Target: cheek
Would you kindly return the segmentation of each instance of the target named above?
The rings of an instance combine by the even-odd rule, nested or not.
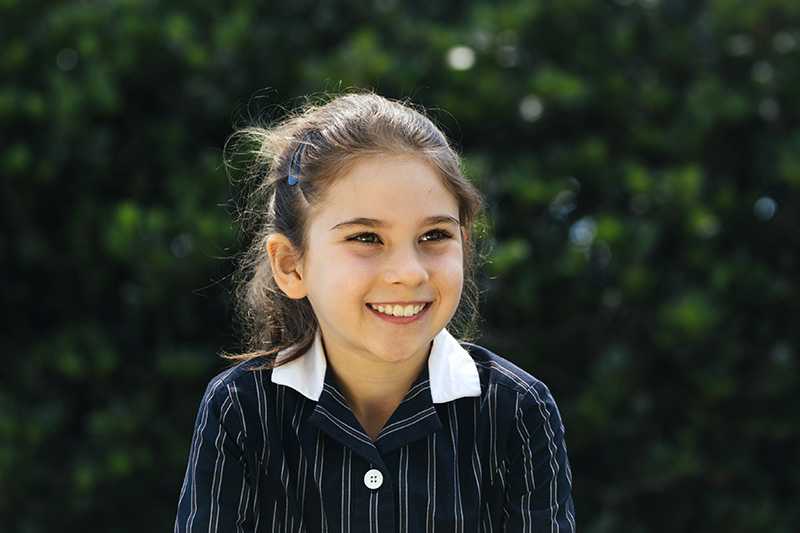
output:
[[[452,289],[457,288],[459,291],[463,283],[463,260],[460,253],[454,253],[440,256],[434,259],[434,266],[433,270],[439,279],[439,282],[448,286]]]
[[[361,298],[362,289],[375,274],[374,269],[374,261],[352,256],[341,255],[322,266],[325,289],[330,294],[337,294],[340,300],[352,298]]]

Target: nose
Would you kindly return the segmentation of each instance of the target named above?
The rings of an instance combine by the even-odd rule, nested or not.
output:
[[[414,247],[400,247],[387,258],[384,270],[384,281],[393,284],[403,284],[411,286],[417,286],[429,280],[429,272],[421,258],[418,250]]]

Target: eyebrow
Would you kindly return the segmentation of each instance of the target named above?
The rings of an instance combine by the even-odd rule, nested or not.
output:
[[[378,228],[382,228],[388,226],[388,224],[381,220],[363,217],[357,217],[352,219],[339,223],[332,227],[331,230],[341,229],[352,226],[365,226]],[[443,223],[460,226],[460,222],[455,218],[449,215],[436,215],[428,217],[423,220],[423,225],[429,225]]]

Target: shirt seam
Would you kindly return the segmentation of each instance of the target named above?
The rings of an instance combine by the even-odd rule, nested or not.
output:
[[[224,430],[235,446],[240,451],[243,461],[247,464],[246,448],[238,443],[236,437],[230,429],[229,425],[222,420],[222,405],[225,403],[224,398],[221,403],[212,399],[212,404],[217,403],[213,407],[218,414],[220,427]],[[233,374],[233,372],[228,376],[224,377],[220,387],[224,387],[227,398],[231,403],[232,415],[238,417],[237,420],[243,420],[244,414],[238,409],[237,402],[233,400],[229,387],[232,383],[235,387],[236,384],[234,379],[228,380]],[[240,429],[244,437],[242,443],[246,443],[247,439],[244,426]]]

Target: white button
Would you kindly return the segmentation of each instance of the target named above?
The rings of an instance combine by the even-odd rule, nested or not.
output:
[[[371,489],[377,489],[382,486],[383,480],[383,476],[380,470],[376,469],[371,469],[364,475],[364,482],[367,487]]]

